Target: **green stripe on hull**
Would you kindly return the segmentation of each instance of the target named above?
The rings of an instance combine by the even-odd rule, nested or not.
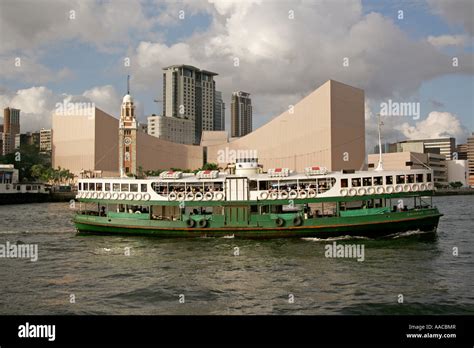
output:
[[[264,221],[259,221],[257,225],[253,225],[234,227],[225,225],[209,220],[209,228],[187,228],[184,221],[173,221],[139,220],[122,218],[112,219],[105,217],[82,215],[77,215],[74,220],[77,229],[81,232],[138,235],[150,235],[164,237],[194,237],[211,236],[220,237],[230,235],[237,237],[250,238],[318,237],[325,238],[346,235],[352,235],[374,237],[380,237],[390,234],[412,230],[435,231],[441,214],[435,209],[428,209],[424,210],[348,217],[325,217],[305,220],[302,226],[293,226],[291,220],[286,220],[284,227],[276,228],[274,220]]]

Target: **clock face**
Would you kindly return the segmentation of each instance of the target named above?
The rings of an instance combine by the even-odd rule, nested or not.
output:
[[[130,145],[132,141],[131,142],[131,138],[127,137],[125,137],[124,140],[124,144],[126,145]]]

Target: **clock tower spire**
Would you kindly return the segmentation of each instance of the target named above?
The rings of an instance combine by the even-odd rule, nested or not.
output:
[[[120,176],[137,175],[137,152],[136,148],[137,138],[137,123],[135,115],[135,109],[133,99],[130,94],[129,81],[129,76],[127,76],[127,93],[123,98],[119,126],[119,156]]]

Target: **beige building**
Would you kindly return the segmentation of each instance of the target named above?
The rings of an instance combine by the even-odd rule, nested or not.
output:
[[[448,178],[448,183],[457,182],[461,182],[464,187],[468,186],[468,160],[451,160],[446,162],[447,166]]]
[[[389,152],[405,152],[409,151],[416,152],[429,152],[438,153],[445,156],[445,160],[451,160],[453,154],[456,150],[455,139],[451,137],[446,138],[422,139],[401,141],[397,143],[391,144],[389,146]]]
[[[183,118],[173,117],[169,117],[152,115],[147,118],[148,122],[148,134],[163,140],[174,142],[182,144],[188,144],[190,145],[194,143],[194,137],[192,120]]]
[[[230,153],[242,150],[257,152],[259,161],[264,168],[287,167],[302,172],[306,166],[317,165],[324,166],[331,170],[352,169],[359,170],[364,168],[365,158],[365,129],[364,106],[364,91],[336,81],[329,80],[296,104],[291,110],[287,110],[264,125],[247,135],[229,142],[207,147],[207,157],[209,162],[215,162],[224,167],[227,163],[220,162],[223,153]]]
[[[4,119],[2,139],[2,145],[1,154],[4,155],[11,153],[15,150],[15,145],[16,135],[20,133],[20,110],[8,107],[4,109]]]
[[[468,137],[467,142],[467,154],[468,166],[469,178],[468,180],[470,187],[474,187],[474,132]]]
[[[214,77],[218,74],[208,71],[199,69],[193,66],[187,65],[173,65],[163,69],[163,115],[166,117],[176,117],[190,120],[191,130],[190,130],[193,135],[192,141],[185,141],[187,143],[200,144],[201,136],[202,131],[214,129],[214,110],[215,84]]]
[[[448,174],[445,155],[443,155],[432,153],[422,153],[405,151],[405,152],[382,153],[383,170],[398,170],[421,169],[425,169],[429,168],[433,170],[433,178],[435,183],[444,186],[448,184]],[[379,160],[379,154],[368,154],[368,169],[373,170],[376,168]]]
[[[202,146],[179,144],[163,140],[141,132],[137,132],[136,146],[137,164],[145,170],[152,170],[173,168],[196,169],[202,166],[204,161],[216,163],[225,168],[233,154],[245,152],[256,154],[264,169],[285,167],[302,172],[308,166],[317,165],[326,167],[330,170],[352,169],[359,170],[364,168],[365,156],[365,137],[364,94],[363,90],[330,80],[296,104],[292,110],[288,110],[248,135],[229,142],[225,132],[209,132],[209,136],[204,136]],[[100,170],[118,175],[119,168],[118,153],[118,136],[119,120],[95,108],[90,116],[71,116],[53,115],[53,165],[69,169],[75,173],[85,170]]]

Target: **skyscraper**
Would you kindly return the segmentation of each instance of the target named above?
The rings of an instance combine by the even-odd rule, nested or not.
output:
[[[213,127],[215,131],[221,131],[225,130],[225,104],[222,97],[222,92],[216,90],[215,94],[215,98],[214,117],[214,127]]]
[[[252,107],[251,103],[250,94],[246,92],[239,91],[232,94],[231,109],[231,137],[240,137],[252,132]]]
[[[176,117],[192,120],[190,124],[193,144],[199,144],[201,139],[201,134],[203,130],[214,130],[214,108],[215,82],[213,77],[218,74],[209,71],[201,70],[195,67],[187,65],[173,65],[163,69],[163,115],[166,117]]]
[[[469,174],[468,182],[470,186],[470,187],[474,187],[474,131],[467,139],[467,150],[468,170],[468,176]]]
[[[16,134],[20,134],[20,110],[8,107],[4,109],[4,126],[2,140],[3,144],[2,153],[4,155],[8,154],[14,151],[15,147],[15,140]]]

